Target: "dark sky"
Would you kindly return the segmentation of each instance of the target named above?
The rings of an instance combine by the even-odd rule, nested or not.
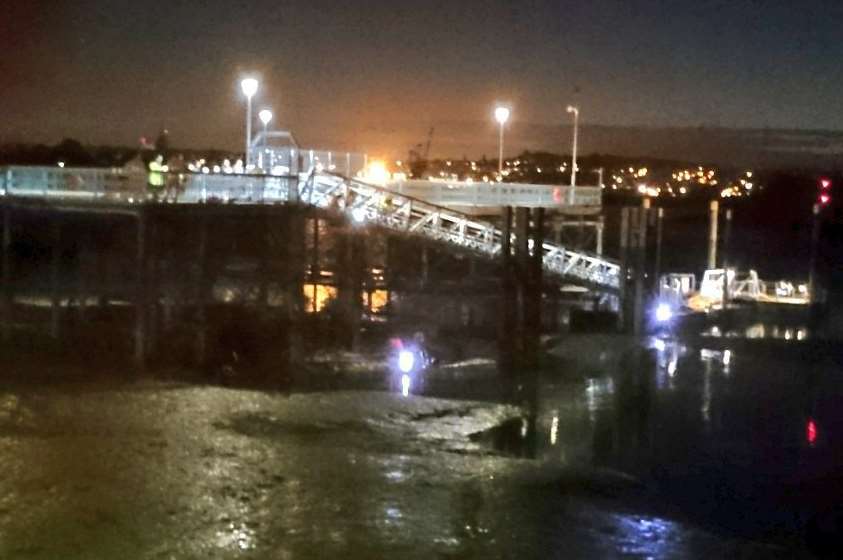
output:
[[[243,72],[254,71],[263,78],[255,106],[272,105],[283,124],[316,143],[330,145],[332,129],[341,128],[347,133],[373,127],[422,129],[434,122],[487,120],[495,99],[511,101],[517,121],[544,124],[568,121],[563,108],[571,101],[581,105],[583,122],[612,125],[766,127],[843,129],[843,3],[836,1],[579,0],[575,1],[356,1],[282,0],[245,2],[212,0],[163,2],[128,0],[53,2],[6,0],[0,9],[1,140],[54,141],[69,135],[91,143],[134,143],[141,134],[152,135],[165,123],[178,146],[239,147],[245,105],[236,85]]]

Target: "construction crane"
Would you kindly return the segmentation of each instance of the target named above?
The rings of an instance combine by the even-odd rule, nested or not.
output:
[[[430,127],[428,134],[426,144],[419,143],[415,147],[409,151],[408,161],[411,178],[422,178],[428,164],[428,159],[434,131],[434,127]]]

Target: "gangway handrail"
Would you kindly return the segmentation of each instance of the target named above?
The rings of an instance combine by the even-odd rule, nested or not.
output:
[[[491,223],[477,220],[468,214],[395,192],[383,187],[355,178],[348,178],[336,173],[319,172],[313,177],[329,177],[333,179],[332,192],[336,192],[342,184],[348,185],[349,190],[343,193],[346,212],[358,221],[374,222],[392,229],[403,230],[450,242],[492,256],[500,254],[503,232]],[[573,277],[615,291],[619,286],[620,266],[610,259],[583,251],[574,251],[545,240],[542,245],[544,267],[550,272],[562,276]],[[362,196],[360,201],[349,201],[349,191]],[[400,205],[382,203],[391,199],[400,199]]]

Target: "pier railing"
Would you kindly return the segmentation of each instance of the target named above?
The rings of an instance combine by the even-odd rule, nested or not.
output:
[[[154,203],[196,203],[258,204],[303,203],[348,214],[352,223],[374,225],[423,236],[493,257],[500,254],[503,232],[492,223],[476,219],[464,213],[340,174],[329,172],[313,165],[307,173],[282,176],[163,172],[164,187],[153,193],[147,185],[148,175],[142,172],[126,172],[121,169],[105,169],[9,166],[2,169],[2,193],[7,196],[62,200],[106,201],[121,204]],[[545,270],[549,273],[581,281],[605,290],[615,290],[619,287],[620,270],[618,264],[601,256],[569,249],[551,242],[544,242],[541,248]]]

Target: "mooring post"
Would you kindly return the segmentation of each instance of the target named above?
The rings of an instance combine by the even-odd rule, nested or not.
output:
[[[304,312],[304,291],[306,256],[305,242],[306,232],[306,216],[302,208],[292,208],[293,215],[288,222],[287,239],[287,248],[284,252],[287,258],[285,290],[287,333],[286,332],[288,350],[287,354],[288,366],[300,360],[304,342],[301,332],[301,327],[303,323],[302,316]]]
[[[134,366],[139,371],[143,371],[146,365],[147,321],[146,313],[147,309],[146,285],[147,267],[147,219],[145,210],[141,208],[137,213],[136,228],[136,251],[135,274],[135,323],[134,346]]]
[[[645,294],[646,258],[648,214],[650,206],[650,200],[645,198],[639,211],[637,224],[636,247],[635,293],[633,333],[639,335],[643,330]]]
[[[514,333],[516,321],[515,297],[515,287],[513,279],[512,252],[511,237],[512,233],[513,211],[512,207],[507,206],[502,209],[501,241],[501,258],[502,292],[501,297],[502,301],[499,325],[498,341],[499,353],[498,365],[501,373],[508,376],[513,373],[514,357]]]
[[[312,221],[313,225],[312,230],[313,237],[312,252],[312,257],[310,269],[310,280],[312,284],[311,311],[315,314],[318,310],[318,284],[321,277],[320,262],[320,221],[318,216],[314,215]]]
[[[627,284],[628,270],[628,256],[629,234],[630,208],[624,206],[621,210],[619,252],[620,261],[619,274],[618,330],[622,332],[627,332],[628,308],[628,288]]]
[[[54,339],[58,339],[60,335],[61,307],[60,287],[61,259],[62,254],[61,223],[61,216],[56,215],[50,225],[51,238],[50,242],[51,248],[50,273],[51,318],[50,325],[50,336]]]
[[[654,291],[657,292],[659,288],[659,278],[661,274],[661,261],[662,249],[663,227],[663,221],[664,209],[660,206],[656,211],[656,229],[654,275],[653,281]]]
[[[729,301],[729,259],[729,245],[731,233],[732,221],[732,209],[727,207],[724,217],[724,225],[722,245],[721,249],[722,255],[721,259],[724,272],[723,277],[722,300],[721,304],[724,311]]]
[[[154,214],[150,213],[147,217],[147,234],[148,238],[146,250],[146,286],[145,293],[146,299],[144,303],[147,315],[147,340],[145,346],[146,359],[154,361],[157,355],[160,326],[159,295],[159,250],[161,246],[159,229]]]
[[[363,265],[362,260],[362,252],[359,247],[360,241],[354,233],[349,231],[339,232],[339,261],[336,273],[338,290],[338,297],[341,308],[339,326],[342,330],[341,338],[348,349],[353,350],[358,347],[359,327],[360,315],[362,311],[362,275],[360,270]]]
[[[196,278],[194,283],[196,290],[196,349],[195,362],[201,369],[207,365],[207,332],[208,328],[207,321],[207,295],[209,282],[208,249],[208,220],[203,214],[199,219],[198,242],[197,247]]]
[[[530,223],[530,209],[518,206],[515,210],[515,227],[516,231],[515,248],[515,279],[516,289],[517,349],[519,359],[529,362],[528,349],[529,328],[528,309],[529,305],[527,302],[531,295],[530,275],[531,269],[529,250]]]
[[[718,230],[718,224],[719,202],[713,199],[710,203],[710,217],[709,228],[707,269],[716,269],[717,238]]]
[[[421,260],[420,263],[421,268],[420,277],[420,286],[423,290],[427,287],[429,279],[429,249],[426,245],[422,245],[420,255]]]
[[[532,217],[532,227],[531,227],[533,246],[528,273],[529,283],[526,294],[527,338],[526,342],[527,360],[534,365],[539,362],[540,339],[542,327],[543,270],[544,212],[544,208],[536,208],[531,211]]]
[[[11,337],[12,323],[12,307],[13,295],[11,261],[11,245],[12,235],[11,228],[12,212],[10,208],[4,205],[3,212],[2,252],[2,294],[0,294],[0,310],[2,325],[2,338],[4,342],[8,342]]]
[[[817,274],[817,260],[819,243],[822,224],[821,214],[820,212],[821,208],[819,204],[815,203],[812,208],[812,223],[811,238],[809,258],[809,274],[808,287],[810,302],[813,304],[819,303],[820,299],[817,294],[818,287]]]

